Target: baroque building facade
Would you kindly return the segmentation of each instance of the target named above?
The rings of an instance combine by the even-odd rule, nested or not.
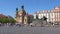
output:
[[[59,23],[60,23],[60,7],[56,6],[53,10],[46,10],[38,11],[34,13],[34,18],[35,20],[38,16],[38,19],[40,19],[44,16],[47,17],[47,22]],[[36,18],[36,16],[37,16],[37,17]]]
[[[29,15],[29,14],[25,12],[24,7],[22,4],[20,11],[19,12],[17,7],[16,9],[15,18],[13,19],[15,19],[17,24],[24,24],[28,25],[32,20],[32,15]]]

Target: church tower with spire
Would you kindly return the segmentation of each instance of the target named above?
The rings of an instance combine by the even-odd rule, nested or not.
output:
[[[24,6],[22,5],[20,10],[19,13],[19,22],[23,24],[24,24],[24,17],[26,14],[25,9],[24,11]]]
[[[28,24],[29,20],[29,15],[27,14],[26,13],[24,9],[24,6],[22,5],[20,10],[18,12],[18,8],[16,8],[16,10],[15,19],[17,24]]]

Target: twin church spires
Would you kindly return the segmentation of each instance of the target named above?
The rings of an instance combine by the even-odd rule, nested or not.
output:
[[[24,10],[24,6],[22,4],[21,9]],[[17,6],[16,11],[18,11],[18,7]]]
[[[19,13],[17,12],[23,13],[27,14],[26,13],[24,9],[24,5],[22,5],[20,10],[18,12],[18,8],[16,8],[16,12]]]
[[[26,13],[24,9],[24,6],[22,5],[20,10],[18,12],[18,8],[16,8],[16,10],[15,19],[18,24],[28,24],[29,20],[28,21],[29,17],[25,15],[27,14]]]

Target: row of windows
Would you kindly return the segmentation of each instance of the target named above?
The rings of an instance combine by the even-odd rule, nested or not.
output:
[[[41,18],[44,16],[48,18],[55,18],[55,17],[54,13],[49,13],[51,14],[48,13],[46,14],[39,14],[38,17]]]
[[[60,13],[43,13],[45,14],[41,13],[43,14],[38,14],[38,18],[42,18],[44,16],[48,18],[60,18]],[[34,15],[34,18],[36,18],[36,15]]]
[[[56,21],[60,21],[60,19],[47,19],[47,21],[54,21],[52,22]]]
[[[48,18],[47,21],[55,21],[60,20],[60,13],[40,13],[42,14],[38,14],[38,18],[40,19],[44,16]],[[35,13],[34,18],[36,18],[36,14]]]

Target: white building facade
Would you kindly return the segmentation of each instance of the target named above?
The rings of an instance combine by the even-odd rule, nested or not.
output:
[[[50,22],[60,22],[60,7],[56,7],[52,10],[46,10],[38,11],[34,13],[34,18],[35,20],[37,15],[40,20],[43,16],[47,17],[47,21]]]

